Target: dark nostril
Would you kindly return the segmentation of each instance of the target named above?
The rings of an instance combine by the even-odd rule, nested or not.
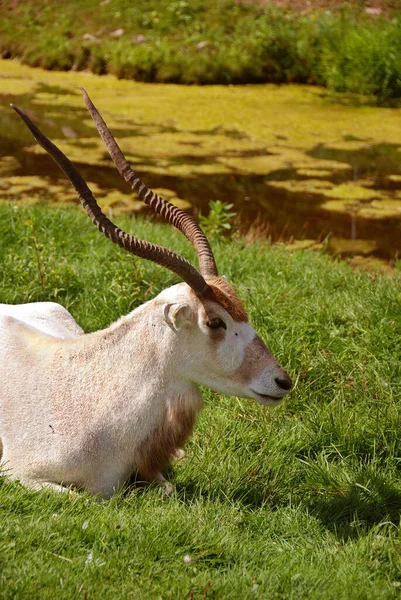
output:
[[[292,385],[292,381],[290,377],[286,374],[281,378],[275,378],[275,381],[278,386],[282,389],[287,391],[291,389]]]

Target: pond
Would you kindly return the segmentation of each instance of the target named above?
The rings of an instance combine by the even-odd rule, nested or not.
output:
[[[394,260],[401,254],[401,130],[400,109],[370,106],[363,97],[330,94],[324,89],[300,85],[282,86],[269,85],[195,87],[147,84],[117,80],[110,76],[99,77],[88,73],[57,73],[28,68],[14,61],[0,61],[0,200],[16,203],[61,203],[77,201],[67,181],[49,157],[45,155],[9,106],[10,101],[24,109],[39,126],[77,165],[104,209],[113,215],[147,210],[129,191],[116,172],[84,106],[78,86],[84,86],[105,118],[132,166],[149,186],[174,203],[196,214],[207,212],[209,202],[216,199],[233,203],[241,232],[270,237],[275,241],[289,242],[302,247],[326,240],[328,250],[341,255],[374,256]]]

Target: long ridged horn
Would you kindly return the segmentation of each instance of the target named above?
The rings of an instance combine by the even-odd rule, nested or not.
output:
[[[197,223],[184,211],[170,203],[147,187],[131,168],[121,150],[107,126],[104,120],[90,99],[85,89],[80,87],[86,106],[94,122],[119,173],[137,194],[139,198],[155,212],[163,217],[182,232],[193,245],[197,253],[201,273],[205,278],[218,276],[218,272],[213,253],[205,235]]]
[[[169,269],[177,275],[191,287],[198,296],[202,296],[211,291],[203,276],[185,259],[176,253],[158,245],[136,238],[120,229],[107,218],[102,211],[88,186],[79,172],[71,162],[39,129],[29,118],[26,114],[12,103],[11,106],[26,124],[40,145],[44,148],[63,171],[73,186],[82,204],[92,221],[101,232],[115,243],[135,255],[154,262]]]

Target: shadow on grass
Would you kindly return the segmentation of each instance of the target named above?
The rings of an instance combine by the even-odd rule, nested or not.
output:
[[[339,539],[344,540],[357,538],[379,524],[387,521],[398,527],[401,516],[401,490],[389,483],[383,476],[369,477],[368,487],[353,481],[347,490],[334,492],[327,490],[320,496],[313,498],[308,506],[310,513],[317,517],[326,528],[337,535]]]
[[[279,493],[277,489],[277,481],[271,481],[258,482],[245,480],[239,485],[233,487],[232,482],[222,479],[215,479],[204,482],[202,479],[186,478],[185,483],[175,481],[174,472],[174,468],[170,468],[166,476],[167,480],[171,482],[180,501],[191,504],[200,499],[212,502],[224,503],[228,502],[240,505],[249,510],[257,510],[263,507],[267,507],[273,511],[288,505],[288,497]]]

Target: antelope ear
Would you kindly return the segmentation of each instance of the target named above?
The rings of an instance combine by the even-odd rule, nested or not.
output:
[[[164,318],[167,324],[175,331],[177,331],[183,327],[188,325],[192,323],[191,312],[191,307],[187,304],[184,303],[180,304],[164,304],[163,309]]]

